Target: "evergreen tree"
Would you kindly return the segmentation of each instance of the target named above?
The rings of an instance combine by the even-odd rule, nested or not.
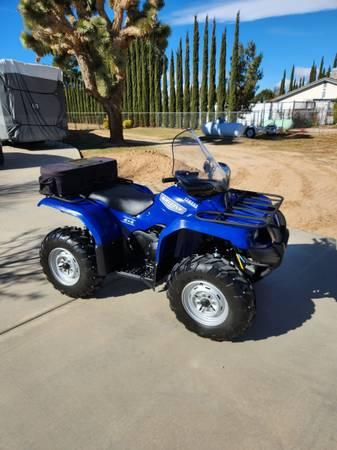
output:
[[[129,48],[128,52],[126,70],[126,90],[127,94],[126,107],[126,112],[131,113],[133,108],[132,103],[132,84],[131,65],[130,50]]]
[[[184,127],[187,128],[190,126],[189,115],[190,114],[186,114],[190,111],[191,104],[190,91],[190,56],[189,37],[187,32],[186,34],[185,51],[184,74],[184,93],[183,110],[185,114],[184,115],[185,120],[184,121]]]
[[[253,101],[255,103],[263,102],[267,102],[274,98],[275,97],[275,93],[272,90],[268,89],[264,89],[256,95]]]
[[[295,67],[293,64],[290,78],[289,87],[289,91],[293,91],[295,88],[294,81],[295,83],[295,77],[294,79],[295,73]]]
[[[175,74],[174,57],[173,52],[171,52],[170,71],[170,92],[169,101],[170,121],[170,125],[173,129],[175,126],[175,113],[176,105],[175,84]]]
[[[168,117],[167,113],[169,112],[168,95],[167,78],[167,66],[168,60],[167,62],[167,58],[164,54],[163,61],[163,70],[162,91],[162,95],[163,99],[162,101],[163,119],[163,126],[166,127],[168,126]]]
[[[317,68],[315,62],[315,60],[312,65],[309,77],[309,83],[316,81],[317,77]]]
[[[201,112],[207,112],[208,104],[208,37],[209,39],[208,32],[208,15],[206,17],[204,28],[203,50],[202,73],[202,77],[200,95],[200,104]],[[205,120],[205,116],[202,120]]]
[[[119,0],[107,2],[100,0],[93,1],[65,0],[19,0],[19,10],[23,18],[24,30],[21,37],[25,46],[32,49],[40,57],[50,54],[59,56],[72,54],[76,58],[86,90],[101,104],[108,116],[111,141],[116,143],[123,140],[122,114],[121,116],[123,92],[125,85],[127,51],[133,41],[139,38],[143,39],[150,36],[165,47],[169,29],[159,22],[157,14],[164,4],[163,0],[145,0],[144,2]]]
[[[130,53],[131,75],[132,97],[132,110],[134,113],[138,111],[138,108],[137,85],[135,81],[137,76],[136,60],[135,51],[135,42],[133,42],[130,48]],[[136,126],[137,124],[136,115],[134,115],[134,120]]]
[[[180,129],[182,126],[182,121],[181,121],[183,109],[183,63],[182,58],[183,60],[182,49],[182,43],[181,38],[179,44],[179,45],[176,57],[177,64],[176,65],[176,112],[178,113],[177,118],[177,125]]]
[[[238,100],[238,95],[239,61],[239,38],[240,16],[240,12],[238,12],[236,18],[236,22],[234,40],[231,61],[231,68],[229,89],[228,98],[228,108],[231,113],[235,112],[239,109]],[[230,119],[232,121],[236,120],[235,114],[231,114]]]
[[[137,112],[141,112],[142,108],[141,101],[141,89],[142,85],[141,70],[141,56],[140,52],[141,52],[140,40],[138,38],[135,42],[136,65],[136,82],[137,102]]]
[[[192,81],[192,86],[191,107],[191,112],[198,113],[199,111],[199,27],[196,15],[194,21],[193,44],[193,58]],[[193,122],[192,120],[191,126],[195,128],[198,126],[198,120],[195,113]]]
[[[258,87],[258,81],[262,79],[262,72],[260,68],[262,60],[262,54],[256,54],[256,45],[253,41],[249,41],[246,48],[240,45],[239,57],[239,74],[238,78],[239,82],[238,103],[239,107],[249,108],[250,103],[253,101]]]
[[[336,53],[333,64],[333,68],[337,68],[337,53]]]
[[[283,78],[282,79],[280,84],[279,95],[283,95],[285,94],[285,90],[286,76],[286,70],[284,70]]]
[[[149,117],[147,113],[149,112],[149,88],[148,65],[148,50],[149,46],[148,42],[141,41],[141,76],[142,80],[141,101],[141,110],[144,114],[143,115],[142,126],[149,126]]]
[[[156,121],[155,120],[156,124],[157,127],[161,125],[161,119],[160,121],[161,115],[159,114],[162,110],[162,104],[161,83],[162,59],[160,53],[159,55],[158,51],[155,56],[155,101]]]
[[[149,43],[148,61],[148,65],[149,69],[148,68],[149,84],[149,108],[150,114],[149,116],[150,126],[154,126],[155,124],[155,117],[153,113],[155,112],[155,83],[154,76],[155,72],[154,61],[154,48],[152,42]]]
[[[330,77],[331,75],[331,66],[329,66],[326,73],[326,77]]]
[[[216,76],[216,22],[213,18],[213,24],[211,42],[210,60],[209,81],[208,105],[208,112],[215,112],[216,94],[216,84],[215,80]]]
[[[226,99],[226,27],[222,35],[221,44],[220,54],[219,71],[218,79],[217,96],[217,110],[221,112],[225,111]]]
[[[322,57],[321,61],[318,75],[318,79],[320,79],[324,77],[324,57]]]

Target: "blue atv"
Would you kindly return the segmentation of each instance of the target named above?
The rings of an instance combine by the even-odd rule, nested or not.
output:
[[[217,340],[230,340],[243,333],[252,322],[255,314],[255,297],[252,283],[267,275],[281,264],[289,236],[284,216],[279,209],[284,198],[277,195],[252,192],[230,188],[230,169],[226,164],[217,162],[193,130],[189,129],[177,135],[172,144],[173,175],[161,181],[171,185],[160,193],[154,194],[149,188],[118,177],[117,170],[111,177],[111,169],[108,177],[102,174],[113,160],[82,159],[71,177],[66,177],[66,170],[54,168],[40,177],[41,192],[47,196],[38,204],[58,209],[81,220],[84,228],[66,227],[57,229],[48,234],[42,242],[40,254],[42,268],[48,279],[57,289],[70,297],[92,297],[108,273],[114,272],[144,281],[151,289],[165,281],[170,305],[176,316],[188,329],[202,336]],[[77,186],[64,188],[69,181]],[[85,171],[95,166],[91,173]],[[68,163],[76,165],[77,161]]]

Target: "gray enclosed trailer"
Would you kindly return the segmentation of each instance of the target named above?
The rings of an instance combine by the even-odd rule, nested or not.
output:
[[[22,143],[62,139],[66,136],[67,126],[65,100],[61,70],[55,67],[38,64],[28,64],[10,60],[0,60],[0,141],[8,141]]]

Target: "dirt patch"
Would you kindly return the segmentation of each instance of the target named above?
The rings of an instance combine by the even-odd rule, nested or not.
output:
[[[284,138],[269,139],[239,140],[232,143],[216,142],[205,144],[219,161],[226,162],[232,169],[232,187],[280,194],[286,198],[282,209],[286,216],[290,227],[304,230],[327,236],[337,237],[337,133],[320,133],[309,136],[301,132]],[[150,147],[125,148],[97,150],[86,154],[116,157],[118,161],[121,175],[147,185],[157,192],[164,188],[160,178],[171,175],[171,168],[170,148],[163,136],[158,137],[152,136],[148,143]]]
[[[138,183],[148,185],[153,191],[157,192],[163,189],[162,178],[171,176],[172,167],[172,163],[170,158],[159,150],[151,149],[128,150],[130,149],[122,150],[110,150],[109,153],[96,151],[94,153],[90,152],[88,156],[108,156],[114,158],[118,161],[118,170],[121,177],[129,178]]]

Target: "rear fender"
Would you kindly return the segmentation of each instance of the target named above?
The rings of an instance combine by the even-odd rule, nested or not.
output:
[[[77,218],[84,224],[91,234],[95,242],[96,255],[98,271],[100,275],[105,275],[111,271],[112,265],[112,260],[111,256],[113,244],[121,237],[121,231],[116,220],[106,207],[97,203],[85,199],[73,202],[50,197],[46,197],[39,202],[38,206],[45,206],[53,208]]]

